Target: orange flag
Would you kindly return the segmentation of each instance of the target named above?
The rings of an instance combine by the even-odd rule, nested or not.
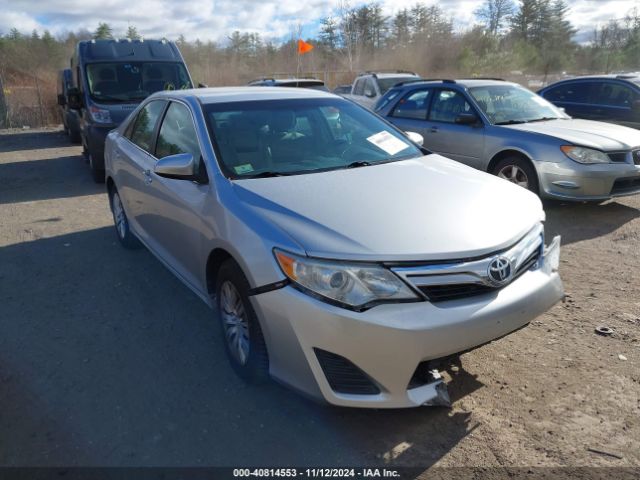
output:
[[[310,44],[306,42],[299,38],[298,43],[298,54],[301,55],[305,54],[311,51],[314,47]]]

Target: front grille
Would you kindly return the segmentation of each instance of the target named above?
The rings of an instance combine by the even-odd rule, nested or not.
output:
[[[498,290],[503,287],[493,287],[488,285],[476,283],[460,283],[456,284],[426,285],[417,287],[421,292],[426,295],[431,302],[438,302],[454,300],[476,296]],[[541,249],[536,249],[528,258],[524,260],[513,276],[512,281],[535,265],[541,254]]]
[[[615,152],[613,153],[608,153],[611,162],[621,163],[625,163],[627,158],[627,152]]]
[[[472,283],[462,283],[464,284],[438,285],[427,285],[418,287],[421,292],[426,295],[431,302],[439,302],[453,300],[475,296],[490,292],[497,290],[497,288],[482,284]]]
[[[630,193],[640,190],[640,177],[632,177],[630,178],[622,178],[615,181],[611,190],[611,194],[617,194]]]
[[[364,372],[347,359],[341,356],[318,348],[314,348],[315,353],[322,369],[332,390],[337,393],[351,394],[370,395],[380,394],[380,390]]]
[[[516,271],[514,279],[521,274],[528,270],[537,262],[540,257],[541,253],[541,248],[539,248],[530,255],[521,265]]]

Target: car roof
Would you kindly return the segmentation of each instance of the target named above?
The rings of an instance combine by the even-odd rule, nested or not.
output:
[[[154,98],[170,97],[177,98],[195,98],[203,105],[220,103],[253,101],[280,100],[310,99],[317,98],[326,98],[343,99],[341,97],[325,91],[290,87],[270,87],[242,86],[240,87],[218,87],[165,91],[159,92],[153,95]]]
[[[637,85],[640,81],[640,72],[632,72],[630,73],[612,74],[590,75],[572,77],[559,80],[544,87],[545,89],[553,85],[559,84],[567,82],[583,80],[616,80],[620,81],[629,82]]]
[[[421,81],[413,81],[395,86],[397,88],[401,88],[405,87],[410,88],[419,88],[428,85],[460,86],[464,88],[478,87],[496,85],[519,85],[515,83],[501,80],[491,79],[426,79]]]
[[[261,78],[251,81],[250,84],[255,84],[263,82],[266,83],[271,83],[275,84],[284,83],[316,84],[320,85],[320,84],[324,85],[324,82],[321,80],[313,78],[300,78],[293,77],[289,78]]]

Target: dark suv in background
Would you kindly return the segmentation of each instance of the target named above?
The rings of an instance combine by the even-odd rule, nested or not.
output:
[[[615,123],[635,128],[640,130],[640,73],[629,74],[579,77],[560,81],[543,88],[538,93],[549,101],[562,108],[572,117]]]

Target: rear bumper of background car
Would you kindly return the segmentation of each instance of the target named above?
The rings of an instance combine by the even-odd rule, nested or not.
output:
[[[614,197],[630,195],[640,193],[640,166],[627,163],[615,163],[584,165],[573,162],[535,162],[540,182],[540,197],[564,200],[586,201],[591,200],[604,200]]]
[[[400,408],[436,404],[441,400],[442,380],[427,377],[428,361],[452,355],[486,343],[515,331],[546,311],[564,296],[562,281],[547,255],[533,268],[502,289],[473,297],[434,304],[429,302],[382,304],[360,313],[333,306],[313,298],[291,286],[251,297],[254,307],[260,319],[269,352],[271,374],[276,379],[312,396],[339,406],[381,408]]]

